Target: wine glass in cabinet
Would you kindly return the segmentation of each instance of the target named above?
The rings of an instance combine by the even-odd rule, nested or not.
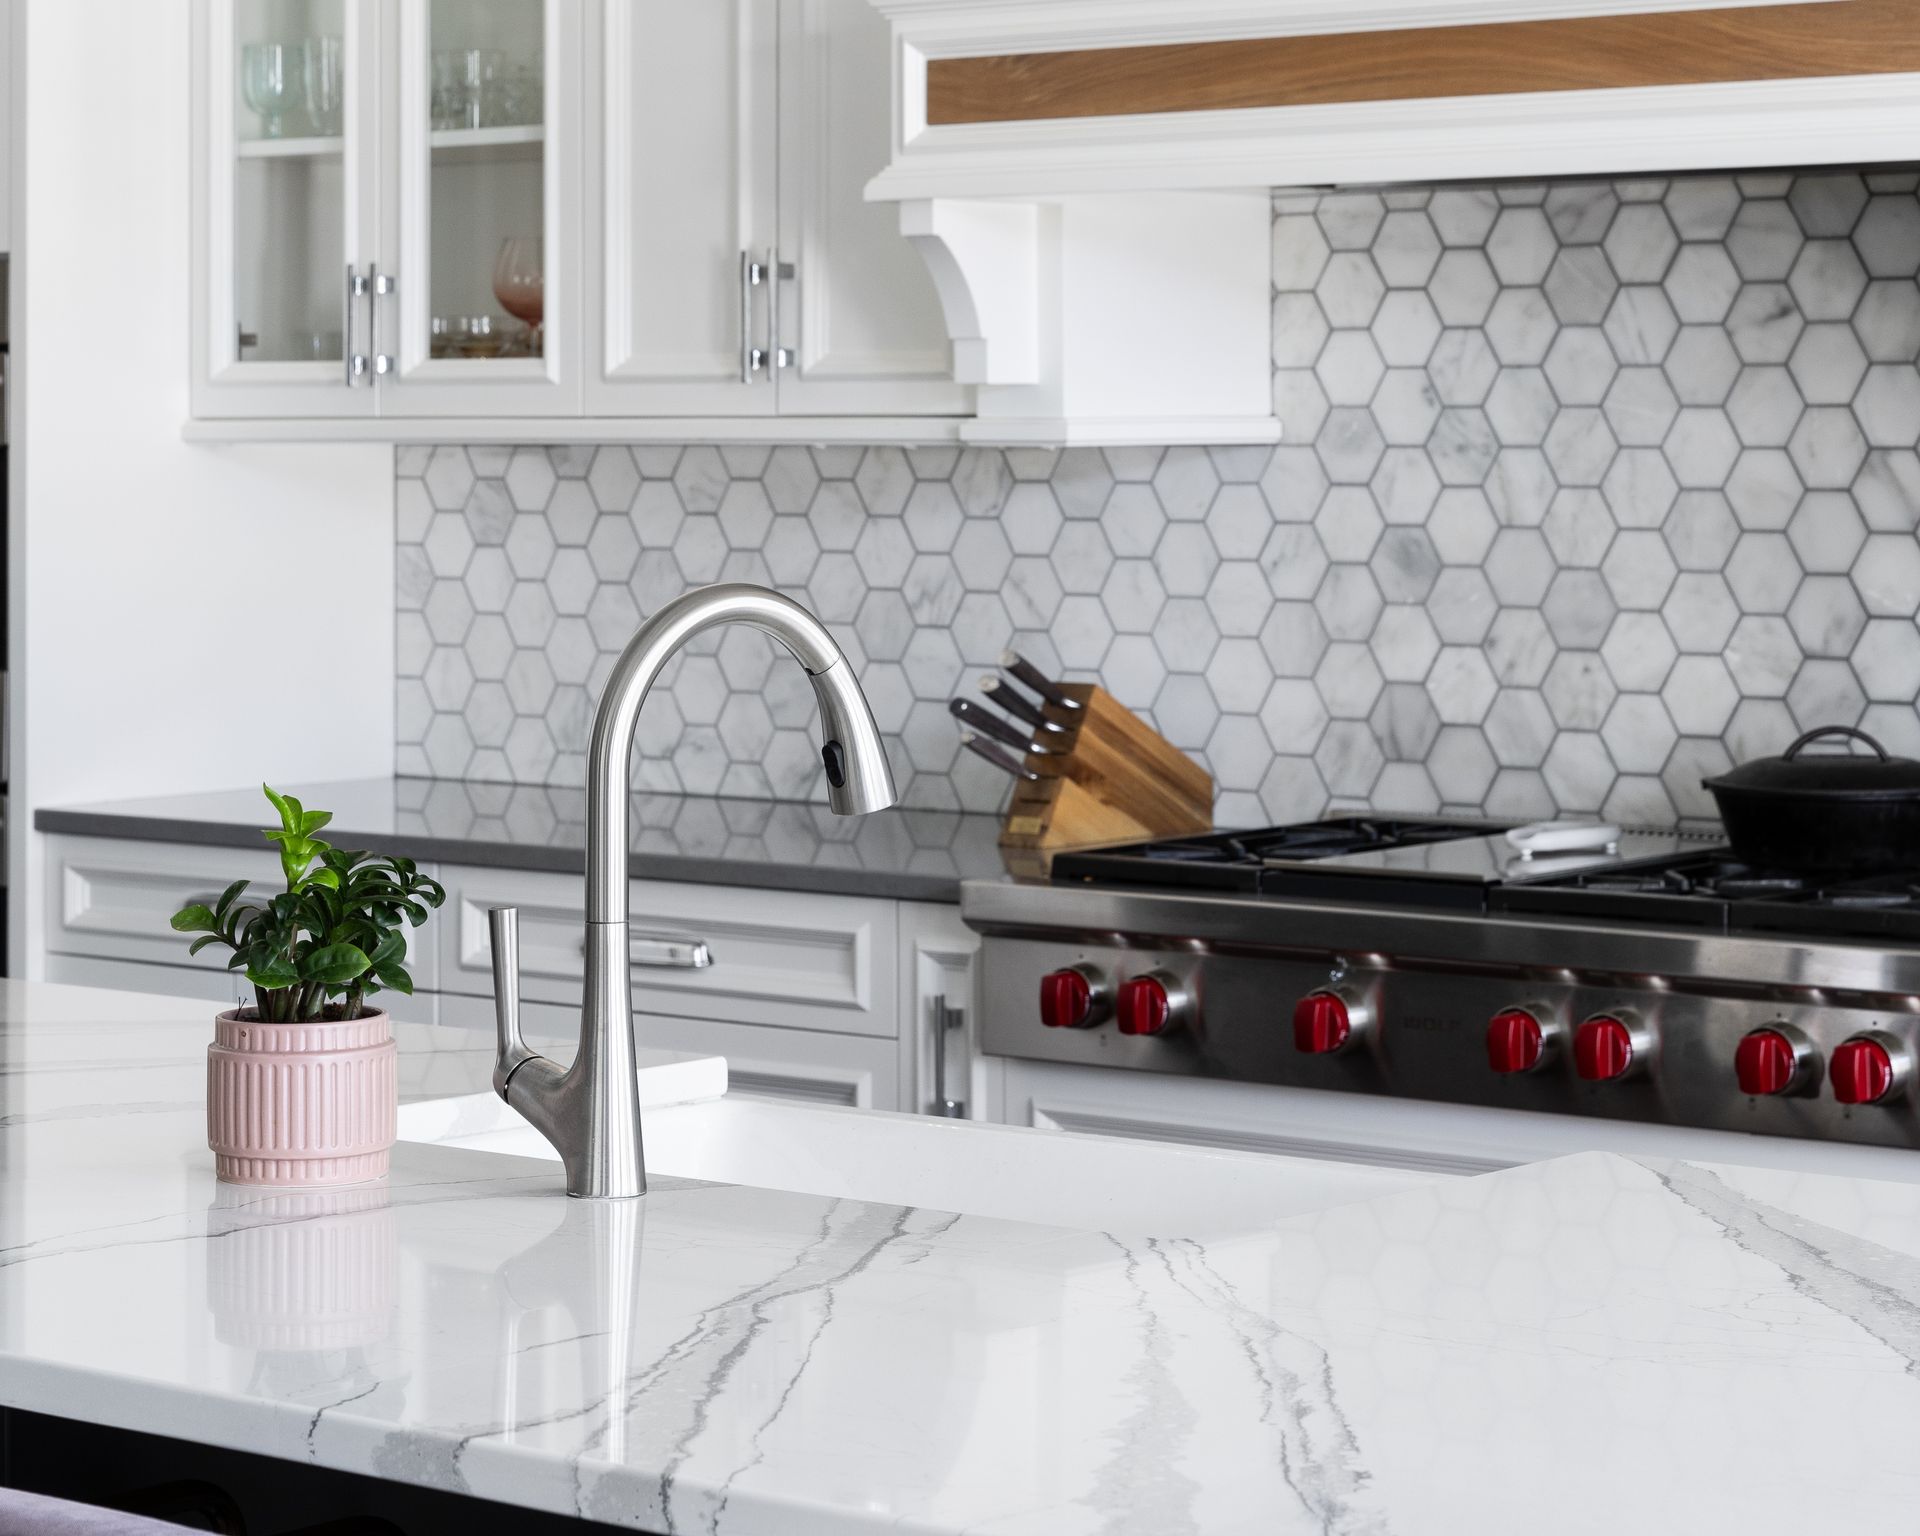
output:
[[[380,310],[392,376],[382,380],[384,413],[420,416],[566,414],[580,410],[576,350],[579,204],[578,92],[565,84],[578,79],[580,0],[400,0],[392,39],[397,127],[387,198],[395,290]]]

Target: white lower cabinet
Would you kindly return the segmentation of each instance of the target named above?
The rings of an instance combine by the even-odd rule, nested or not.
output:
[[[733,1091],[888,1110],[927,1111],[950,1099],[975,1119],[986,1113],[985,1081],[974,1051],[976,939],[949,905],[683,882],[635,881],[630,895],[635,1021],[642,1045],[726,1056]],[[189,898],[209,898],[243,875],[274,888],[279,868],[273,853],[64,834],[49,839],[48,979],[234,1002],[234,980],[211,951],[191,959],[167,920]],[[569,1038],[576,1033],[583,977],[584,882],[575,875],[443,864],[428,870],[448,887],[448,903],[417,936],[410,962],[418,991],[410,999],[381,995],[397,1018],[492,1031],[494,1014],[487,910],[498,905],[519,908],[523,1015],[528,1033]],[[696,969],[681,963],[695,946],[704,946],[713,963]]]
[[[48,839],[48,979],[78,984],[130,988],[232,1003],[237,995],[235,975],[224,968],[228,952],[215,946],[189,956],[191,938],[171,931],[169,918],[190,900],[213,901],[234,879],[249,878],[259,893],[280,889],[283,882],[277,855],[271,849],[247,850],[60,835]],[[398,1019],[433,1022],[439,958],[426,930],[410,932],[407,964],[417,991],[412,998],[382,993],[379,1001]],[[421,871],[438,879],[438,868],[423,863]]]

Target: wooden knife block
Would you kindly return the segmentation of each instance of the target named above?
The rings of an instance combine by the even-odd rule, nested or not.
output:
[[[1071,731],[1069,749],[1056,754],[1029,754],[1023,761],[1042,779],[1018,784],[1007,812],[1000,842],[1005,847],[1049,849],[1085,844],[1120,842],[1211,831],[1214,783],[1204,770],[1096,684],[1068,684],[1061,689],[1082,708],[1046,707],[1047,718]]]

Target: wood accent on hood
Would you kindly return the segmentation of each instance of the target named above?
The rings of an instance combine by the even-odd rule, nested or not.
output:
[[[1827,0],[1807,3],[1165,45],[929,60],[927,122],[942,125],[1161,113],[1920,72],[1920,4],[1913,0]]]

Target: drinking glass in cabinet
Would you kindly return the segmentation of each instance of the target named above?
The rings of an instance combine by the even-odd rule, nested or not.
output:
[[[342,38],[335,36],[307,38],[301,45],[303,83],[307,109],[314,133],[327,137],[339,136],[342,131],[344,99],[344,64]]]
[[[436,130],[473,129],[489,126],[487,108],[504,73],[504,58],[500,50],[483,48],[437,50],[432,57],[432,125]]]
[[[288,46],[278,42],[258,42],[245,45],[242,51],[242,89],[247,105],[259,118],[261,136],[270,139],[284,136],[287,112],[296,104],[297,89]]]

